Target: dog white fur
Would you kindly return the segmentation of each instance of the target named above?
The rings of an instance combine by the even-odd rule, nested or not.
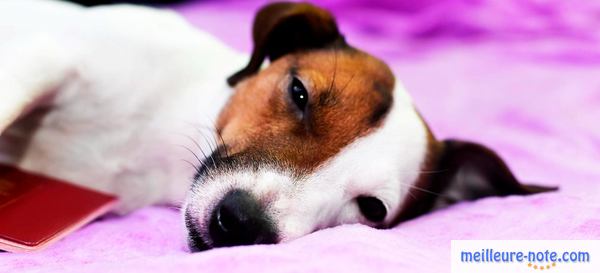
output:
[[[124,212],[149,204],[182,202],[195,170],[182,159],[192,162],[196,160],[186,148],[199,152],[190,139],[197,139],[203,150],[210,151],[214,123],[217,115],[231,92],[224,79],[244,65],[247,57],[234,51],[210,35],[194,28],[173,12],[127,5],[87,8],[61,2],[28,0],[2,0],[0,4],[0,134],[0,161],[107,192],[117,194],[121,199],[120,211]],[[204,141],[200,134],[206,134],[209,141]]]

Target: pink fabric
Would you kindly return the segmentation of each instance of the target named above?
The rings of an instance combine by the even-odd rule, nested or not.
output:
[[[321,4],[333,10],[350,43],[383,58],[391,65],[414,98],[417,106],[439,137],[459,137],[484,143],[499,151],[521,180],[561,186],[560,192],[526,197],[489,198],[471,203],[465,203],[406,222],[390,230],[378,230],[358,225],[343,226],[320,231],[287,244],[268,246],[237,247],[190,254],[186,251],[183,226],[179,212],[166,208],[150,207],[121,218],[111,217],[96,221],[43,252],[27,254],[0,253],[0,272],[166,272],[411,272],[449,272],[451,239],[600,239],[600,19],[600,4],[593,1],[512,0],[496,1],[471,0],[417,1],[410,0],[354,1],[328,0]],[[260,1],[207,1],[175,7],[196,25],[210,31],[241,50],[249,50],[250,22]]]

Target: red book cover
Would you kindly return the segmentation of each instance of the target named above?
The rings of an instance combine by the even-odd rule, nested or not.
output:
[[[4,165],[0,165],[0,250],[15,252],[23,252],[41,249],[56,241],[108,211],[116,204],[116,197],[47,177],[26,172]]]

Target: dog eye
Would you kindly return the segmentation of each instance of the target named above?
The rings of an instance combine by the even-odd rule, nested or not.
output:
[[[366,196],[358,196],[357,201],[358,205],[361,212],[365,218],[372,222],[380,222],[384,220],[386,216],[387,212],[386,208],[382,201],[374,197]]]
[[[291,97],[293,101],[296,105],[301,111],[304,111],[308,102],[308,93],[306,89],[302,83],[298,78],[294,77],[289,87],[289,92]]]

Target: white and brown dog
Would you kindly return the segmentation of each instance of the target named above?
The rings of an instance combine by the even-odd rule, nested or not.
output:
[[[191,249],[200,250],[222,246],[285,242],[323,228],[350,223],[359,223],[384,228],[458,201],[484,197],[543,192],[552,188],[521,185],[497,155],[481,145],[455,140],[438,141],[415,109],[410,97],[385,63],[347,44],[330,13],[309,4],[293,3],[270,4],[258,11],[253,28],[254,49],[246,67],[234,74],[235,70],[245,65],[248,57],[229,48],[210,35],[195,29],[174,13],[135,6],[113,6],[89,8],[54,1],[4,0],[0,5],[0,161],[118,195],[121,199],[120,211],[126,211],[155,203],[182,203]],[[181,163],[181,159],[191,160],[187,147],[198,155],[196,169]],[[263,60],[268,58],[271,62],[263,67]]]

